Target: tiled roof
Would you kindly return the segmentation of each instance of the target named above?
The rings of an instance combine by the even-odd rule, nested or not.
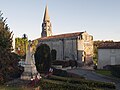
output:
[[[69,38],[79,36],[84,32],[77,32],[75,33],[70,33],[57,35],[46,37],[36,39],[38,40],[43,40],[56,39]]]
[[[120,42],[103,42],[105,43],[101,43],[98,48],[99,49],[120,49]]]

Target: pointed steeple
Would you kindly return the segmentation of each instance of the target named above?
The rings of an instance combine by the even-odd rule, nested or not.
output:
[[[44,16],[43,22],[44,21],[50,21],[50,18],[48,14],[48,6],[46,5]]]
[[[41,37],[45,37],[52,36],[52,26],[50,20],[50,18],[48,14],[48,6],[46,5],[44,16],[42,26],[42,30]]]

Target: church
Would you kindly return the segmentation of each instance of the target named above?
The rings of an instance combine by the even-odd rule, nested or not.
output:
[[[38,47],[41,43],[46,44],[50,47],[51,50],[55,49],[57,53],[56,58],[56,60],[77,60],[77,62],[82,63],[87,63],[85,64],[92,62],[93,58],[93,36],[89,35],[86,31],[82,32],[69,33],[56,35],[52,35],[52,26],[50,20],[50,18],[48,12],[48,6],[46,6],[43,20],[42,27],[41,37],[35,40],[38,40]]]

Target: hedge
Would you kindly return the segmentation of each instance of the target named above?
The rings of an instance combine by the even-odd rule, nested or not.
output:
[[[41,80],[39,84],[40,86],[40,90],[102,90],[100,89],[89,87],[87,85],[73,84],[66,82],[57,81],[53,80],[48,80],[45,79]]]
[[[111,71],[112,75],[120,78],[120,65],[111,65]]]
[[[68,78],[56,76],[52,76],[48,79],[59,81],[66,82],[74,84],[86,85],[86,86],[100,88],[104,88],[115,89],[115,84],[111,83],[101,82],[96,81],[88,80],[77,78]]]

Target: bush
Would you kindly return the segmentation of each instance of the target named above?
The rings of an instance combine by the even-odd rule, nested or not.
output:
[[[18,78],[20,77],[23,71],[23,68],[19,66],[18,65],[18,61],[21,59],[16,55],[18,54],[12,53],[8,53],[10,54],[6,53],[7,54],[6,57],[4,56],[2,56],[2,60],[5,62],[0,63],[1,64],[0,73],[0,84],[3,84],[8,81],[13,79]],[[8,60],[10,61],[7,61]]]
[[[46,44],[42,44],[38,47],[37,48],[35,54],[35,62],[37,70],[39,73],[47,73],[48,72],[50,67],[51,67],[51,60],[50,49],[48,45]]]
[[[111,71],[112,75],[120,78],[120,65],[111,65]]]
[[[97,65],[94,64],[93,68],[96,70],[97,70]]]
[[[106,70],[111,70],[111,66],[113,65],[107,65],[102,68]]]

